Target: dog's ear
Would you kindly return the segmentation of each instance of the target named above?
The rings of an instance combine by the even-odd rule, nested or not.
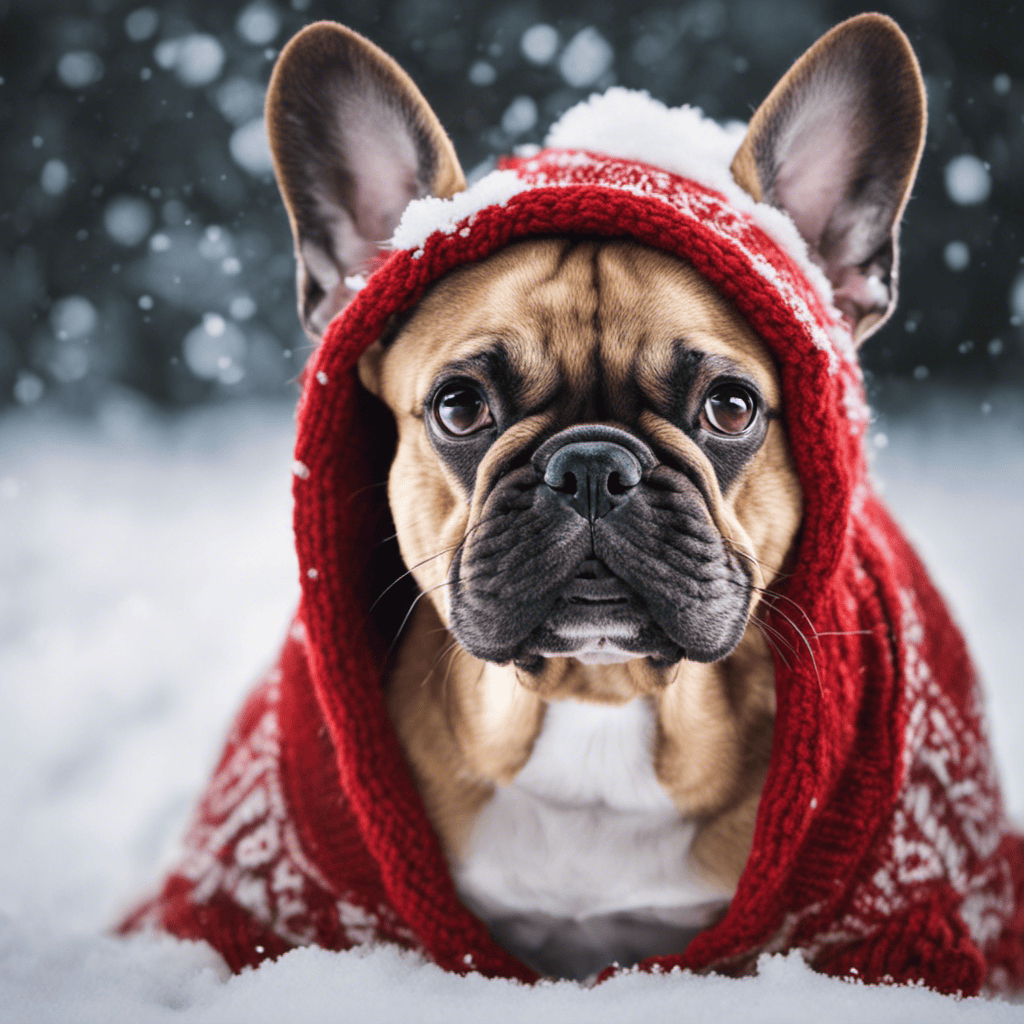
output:
[[[267,123],[277,180],[286,205],[295,240],[299,312],[305,330],[316,342],[332,319],[355,294],[345,281],[372,268],[409,201],[428,195],[447,197],[465,188],[465,179],[451,143],[439,121],[408,75],[387,54],[358,34],[336,23],[317,22],[302,30],[283,50],[274,69],[267,94]]]
[[[864,14],[845,21],[826,34],[797,61],[756,112],[732,165],[733,178],[752,196],[787,211],[834,287],[836,305],[850,319],[858,344],[876,330],[890,315],[896,303],[899,222],[913,183],[924,142],[926,119],[925,91],[919,67],[909,41],[894,21],[880,14]]]

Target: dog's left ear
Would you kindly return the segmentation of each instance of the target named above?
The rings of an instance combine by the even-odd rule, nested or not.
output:
[[[332,319],[352,299],[355,289],[345,282],[373,268],[408,202],[429,195],[447,198],[467,187],[453,147],[442,126],[414,83],[395,61],[368,40],[342,25],[324,21],[307,26],[286,45],[275,67],[267,93],[267,123],[276,174],[295,237],[300,318],[309,337],[317,342]]]
[[[746,136],[732,164],[733,177],[751,196],[787,211],[834,287],[835,304],[850,320],[858,344],[879,328],[895,308],[898,265],[898,226],[914,180],[924,142],[927,104],[919,66],[909,42],[894,20],[879,14],[864,14],[845,21],[826,34],[797,61],[754,114]]]

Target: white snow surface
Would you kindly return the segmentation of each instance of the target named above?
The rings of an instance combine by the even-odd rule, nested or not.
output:
[[[644,92],[615,86],[573,106],[549,129],[544,147],[580,150],[646,163],[686,178],[722,194],[735,210],[748,214],[797,264],[828,306],[832,301],[832,287],[820,268],[811,260],[806,244],[788,214],[767,204],[757,202],[735,183],[729,168],[746,132],[746,124],[736,121],[723,125],[703,115],[701,109],[687,105],[671,108]],[[412,201],[406,209],[390,243],[394,248],[418,250],[435,230],[451,235],[463,221],[491,205],[502,205],[527,187],[510,171],[493,171],[451,199],[426,198]]]
[[[4,1024],[218,1022],[518,1022],[751,1021],[759,1024],[1005,1022],[1024,1020],[1024,1007],[999,1001],[955,1000],[921,989],[874,988],[816,976],[796,956],[763,958],[756,978],[624,975],[592,990],[567,982],[537,986],[448,975],[415,956],[387,948],[340,953],[307,948],[231,978],[206,946],[157,935],[118,940],[103,933],[118,914],[159,877],[219,751],[230,721],[250,683],[275,654],[299,593],[290,533],[291,409],[233,406],[164,419],[124,397],[109,404],[97,424],[19,412],[0,421],[0,936],[0,1018]],[[991,413],[952,396],[942,395],[910,419],[878,423],[889,439],[875,464],[889,499],[960,616],[986,680],[994,741],[1010,809],[1024,819],[1024,663],[1020,657],[1024,564],[1024,399],[990,395]]]

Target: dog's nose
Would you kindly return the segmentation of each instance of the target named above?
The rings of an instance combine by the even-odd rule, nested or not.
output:
[[[602,517],[627,499],[641,479],[642,469],[640,462],[630,451],[615,442],[602,441],[583,441],[566,444],[551,455],[544,472],[544,481],[559,497],[561,501],[574,509],[582,516],[592,521]]]

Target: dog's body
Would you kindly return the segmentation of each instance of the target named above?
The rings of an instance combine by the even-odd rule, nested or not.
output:
[[[762,634],[752,625],[735,655],[711,664],[717,650],[692,651],[702,662],[680,659],[646,610],[645,596],[674,586],[674,578],[657,580],[657,567],[673,561],[653,530],[665,530],[676,549],[700,543],[700,572],[720,580],[715,599],[727,628],[744,630],[751,602],[749,565],[780,566],[799,523],[799,489],[777,417],[778,391],[770,358],[744,321],[688,267],[636,244],[554,241],[524,242],[437,285],[396,339],[377,386],[392,410],[418,410],[424,383],[463,367],[504,402],[538,409],[505,431],[458,483],[460,501],[449,501],[458,462],[433,459],[420,416],[398,413],[399,453],[392,474],[391,505],[405,560],[434,604],[420,601],[388,684],[388,706],[463,895],[518,953],[544,971],[582,976],[614,960],[629,962],[676,947],[724,906],[743,868],[770,747],[773,704],[771,660]],[[468,484],[497,476],[494,469],[536,449],[535,437],[578,438],[580,421],[630,429],[656,439],[717,503],[715,518],[692,495],[651,523],[658,500],[694,485],[665,459],[639,519],[626,520],[624,507],[591,521],[550,495],[548,507],[504,522],[507,487],[520,488],[523,471],[508,473],[470,505]],[[747,468],[710,458],[667,418],[675,402],[701,403],[688,394],[725,375],[751,381],[765,401],[762,435],[739,456],[757,467],[758,486],[737,486],[722,497],[717,478]],[[460,579],[499,577],[503,585],[480,645],[517,630],[515,657],[475,658],[441,623],[452,616],[448,585],[454,551],[461,555]],[[548,596],[559,576],[556,608],[539,627],[520,626]],[[710,521],[740,552],[692,529],[693,515]],[[488,523],[497,522],[508,545],[492,555]],[[630,584],[621,586],[597,560],[595,548]],[[538,567],[531,558],[550,542],[557,553]],[[690,641],[732,647],[736,641],[715,637]],[[436,347],[437,322],[444,321],[447,344]],[[509,380],[521,381],[525,394],[514,395]]]
[[[410,619],[387,682],[387,706],[461,895],[512,951],[544,973],[583,977],[607,964],[678,951],[726,908],[745,864],[770,753],[775,706],[770,636],[754,614],[785,566],[801,521],[801,490],[788,449],[775,362],[741,315],[685,263],[632,242],[553,239],[522,242],[444,278],[360,363],[361,380],[394,414],[399,434],[388,494],[402,555],[425,598]],[[894,298],[895,233],[921,150],[924,94],[909,45],[891,22],[872,16],[842,25],[804,57],[759,111],[732,169],[745,191],[789,210],[832,282],[852,330],[863,336],[890,311]],[[457,161],[435,119],[404,74],[373,46],[336,26],[320,25],[293,41],[276,71],[268,109],[279,174],[296,233],[301,313],[314,338],[351,295],[350,285],[409,197],[428,191],[447,196],[464,187]],[[310,78],[309,63],[341,68],[335,81]],[[890,111],[876,101],[895,83],[899,88]],[[824,158],[813,149],[832,136],[838,149]]]
[[[982,703],[966,648],[939,594],[869,483],[863,441],[868,416],[855,349],[894,309],[898,226],[923,143],[924,95],[913,52],[891,20],[868,14],[837,26],[800,59],[755,114],[745,136],[621,89],[571,109],[550,132],[547,151],[510,160],[468,188],[446,135],[407,75],[369,42],[334,24],[311,25],[283,51],[268,91],[268,123],[279,180],[296,236],[300,316],[316,347],[298,408],[294,496],[302,601],[278,661],[246,702],[187,837],[185,854],[158,894],[127,921],[210,941],[236,970],[309,942],[337,950],[381,940],[421,951],[448,970],[522,979],[591,976],[613,961],[656,969],[752,971],[760,952],[798,950],[819,970],[869,981],[917,981],[952,993],[1024,986],[1024,840],[1007,827],[979,712]]]

